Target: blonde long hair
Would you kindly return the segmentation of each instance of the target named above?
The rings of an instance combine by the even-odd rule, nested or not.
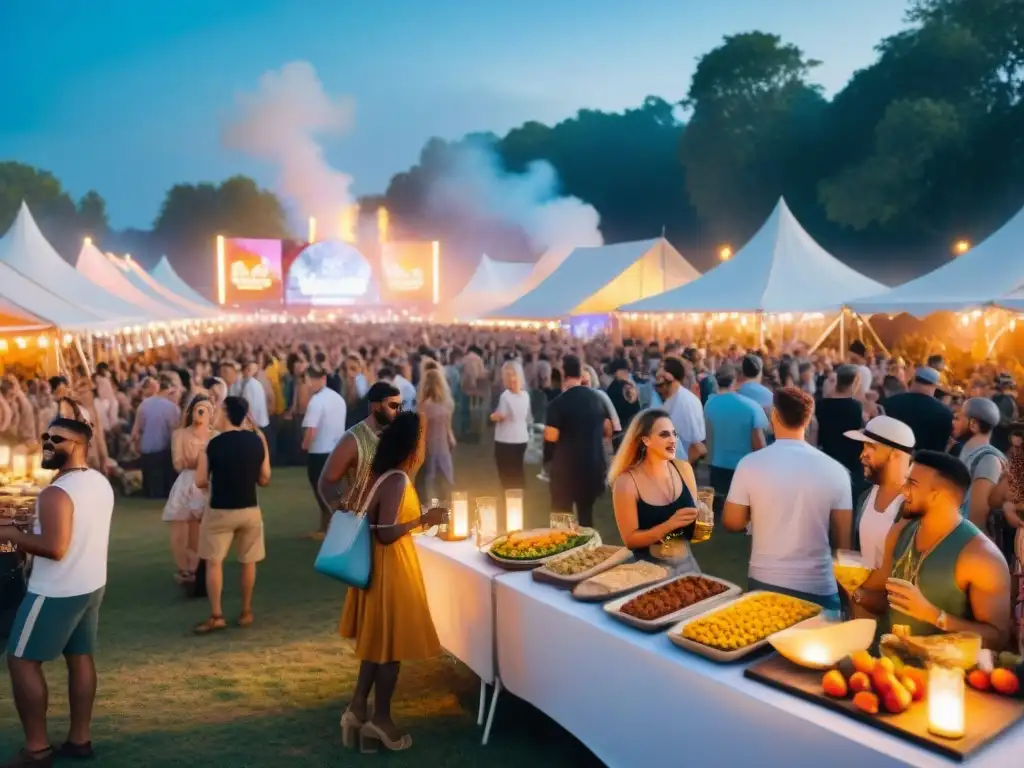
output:
[[[527,391],[525,376],[523,368],[521,364],[518,360],[508,360],[503,364],[501,369],[502,379],[504,378],[505,371],[511,370],[515,373],[519,386],[520,391]]]
[[[609,486],[612,486],[617,478],[634,468],[642,462],[646,455],[646,448],[641,439],[650,436],[655,423],[662,418],[669,419],[669,414],[661,409],[647,409],[636,415],[630,424],[610,464],[607,478]]]
[[[450,410],[454,410],[454,401],[445,376],[440,368],[428,368],[423,372],[417,394],[417,403],[422,405],[428,402],[440,403]]]

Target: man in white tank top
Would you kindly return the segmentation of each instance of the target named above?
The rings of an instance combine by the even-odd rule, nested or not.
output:
[[[34,532],[26,534],[8,525],[0,529],[0,543],[9,542],[35,557],[26,595],[19,608],[6,649],[14,699],[25,731],[25,745],[11,765],[51,765],[56,757],[87,758],[93,755],[90,732],[92,709],[96,691],[95,649],[99,612],[107,579],[107,556],[114,497],[111,486],[104,475],[87,467],[87,453],[93,430],[76,404],[64,400],[42,439],[43,468],[59,470],[53,482],[39,497]],[[47,690],[42,664],[64,655],[69,677],[70,725],[67,739],[57,751],[52,748],[47,729]]]

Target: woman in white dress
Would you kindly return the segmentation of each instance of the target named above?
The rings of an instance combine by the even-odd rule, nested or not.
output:
[[[163,513],[163,520],[170,523],[170,538],[171,550],[177,569],[174,580],[181,585],[195,580],[195,572],[198,565],[198,542],[199,526],[206,501],[204,493],[195,486],[195,472],[200,454],[204,451],[213,434],[211,429],[213,406],[210,398],[205,393],[194,396],[183,414],[181,427],[174,431],[172,438],[172,456],[175,469],[179,474],[172,488]]]

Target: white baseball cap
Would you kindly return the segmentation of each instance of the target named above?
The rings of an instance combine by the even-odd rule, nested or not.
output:
[[[845,437],[860,442],[885,445],[907,453],[912,453],[915,445],[915,437],[912,429],[905,423],[889,416],[881,415],[870,420],[862,430],[848,431],[844,433]]]

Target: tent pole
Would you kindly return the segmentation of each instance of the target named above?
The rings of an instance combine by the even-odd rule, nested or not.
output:
[[[887,357],[892,355],[886,347],[871,325],[869,319],[864,317],[860,314],[854,313],[868,331],[875,343],[884,353]]]
[[[990,340],[988,337],[988,329],[987,325],[985,326],[986,344],[986,357],[991,357],[994,351],[996,345],[1000,339],[1006,332],[1009,328],[1009,320],[1004,317],[1000,328]]]
[[[839,323],[841,315],[837,315],[829,324],[821,334],[813,345],[808,351],[812,353],[816,351],[826,340]]]
[[[846,307],[843,307],[840,312],[839,323],[839,341],[840,355],[844,354],[846,350],[845,331],[845,321]]]
[[[757,315],[758,317],[758,349],[763,351],[765,336],[765,319],[762,311],[758,311]]]

